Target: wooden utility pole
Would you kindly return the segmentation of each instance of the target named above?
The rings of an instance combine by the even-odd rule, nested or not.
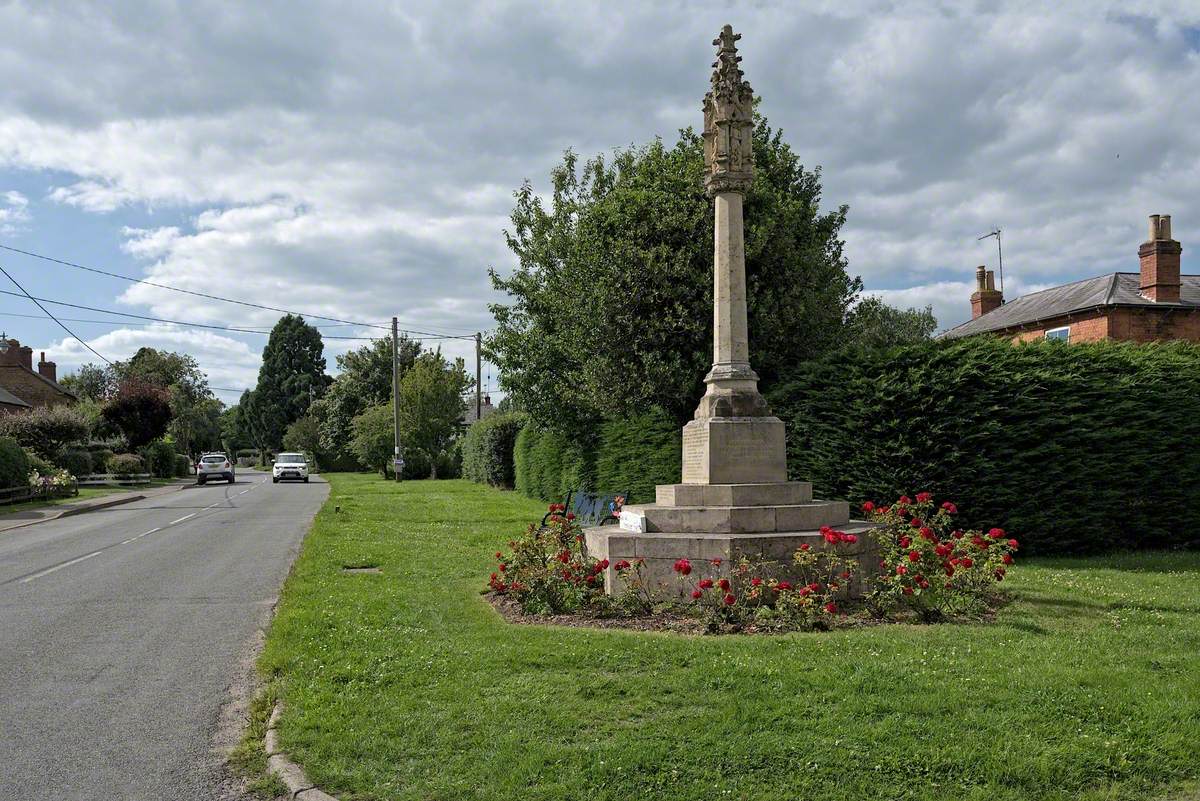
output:
[[[476,354],[476,421],[481,420],[482,410],[481,366],[481,333],[477,332],[475,336]]]
[[[394,433],[394,449],[393,464],[396,482],[401,480],[401,472],[397,465],[400,459],[399,404],[399,374],[398,351],[398,317],[392,317],[392,341],[391,345],[392,357],[392,389]]]

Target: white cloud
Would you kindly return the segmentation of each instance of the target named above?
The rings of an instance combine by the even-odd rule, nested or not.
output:
[[[28,199],[20,192],[13,189],[0,193],[0,235],[11,235],[25,229],[27,223],[32,219],[28,209]]]

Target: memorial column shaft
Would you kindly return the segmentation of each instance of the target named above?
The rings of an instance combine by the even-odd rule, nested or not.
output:
[[[744,240],[743,235],[743,195],[737,192],[721,192],[714,197],[715,228],[714,235],[714,366],[718,365],[749,370],[749,362]]]

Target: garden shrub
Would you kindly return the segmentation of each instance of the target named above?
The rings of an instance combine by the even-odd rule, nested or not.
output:
[[[516,439],[525,422],[525,416],[519,413],[499,412],[486,417],[470,426],[462,441],[462,476],[469,480],[509,489],[513,488],[515,480],[513,459]]]
[[[30,462],[27,452],[13,439],[9,437],[0,437],[0,488],[7,489],[26,485],[31,468]]]
[[[56,405],[36,408],[26,412],[0,416],[0,436],[10,437],[23,447],[28,448],[44,458],[53,459],[63,447],[86,440],[92,428],[85,414],[72,406]]]
[[[164,479],[174,477],[176,470],[176,451],[172,444],[163,440],[156,440],[140,449],[140,454],[146,466],[146,470],[156,478]]]
[[[1200,375],[1200,346],[1181,342],[1147,345],[1112,342],[1070,344],[1040,342],[1018,345],[986,336],[879,351],[849,351],[799,365],[768,394],[773,411],[788,424],[788,466],[792,478],[812,481],[821,496],[846,498],[856,503],[875,498],[895,497],[920,487],[957,501],[964,509],[961,527],[999,526],[1015,533],[1030,553],[1085,553],[1112,549],[1196,546],[1200,541],[1191,516],[1200,501]]]
[[[491,574],[488,585],[491,590],[515,598],[524,614],[554,614],[577,611],[605,600],[602,572],[608,567],[608,560],[597,561],[587,555],[579,527],[574,523],[574,515],[554,513],[546,526],[530,525],[523,536],[510,543],[511,554],[496,553],[497,570]],[[552,507],[552,512],[559,512],[558,505]]]
[[[175,477],[189,477],[192,473],[191,460],[185,454],[175,454]]]
[[[118,454],[109,459],[106,468],[108,473],[120,476],[125,476],[145,473],[146,471],[143,459],[139,455],[128,453]]]
[[[92,462],[92,469],[94,473],[100,473],[104,471],[108,461],[116,453],[112,449],[104,445],[89,445],[88,449],[90,453]]]
[[[69,448],[62,451],[55,461],[58,466],[64,469],[77,478],[89,475],[93,472],[93,455],[89,450],[74,448]]]
[[[58,468],[48,460],[43,458],[35,452],[29,449],[23,449],[28,463],[28,473],[36,472],[41,475],[49,475],[56,472]]]

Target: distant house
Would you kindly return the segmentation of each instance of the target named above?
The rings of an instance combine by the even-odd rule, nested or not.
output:
[[[469,425],[492,414],[496,410],[491,401],[490,395],[483,395],[478,414],[474,398],[469,399],[467,403],[467,408],[463,416],[463,422]]]
[[[955,338],[979,334],[1003,336],[1019,342],[1039,339],[1084,342],[1108,339],[1142,342],[1177,339],[1200,342],[1200,275],[1181,275],[1181,244],[1171,238],[1170,215],[1151,215],[1149,239],[1138,248],[1140,271],[1107,274],[1025,295],[1005,303],[1001,292],[995,289],[993,273],[981,266],[976,271],[977,290],[971,295],[972,319],[939,335],[943,338]]]
[[[22,345],[16,339],[8,339],[0,344],[0,400],[0,413],[11,413],[25,411],[33,408],[76,403],[78,399],[75,395],[57,383],[56,364],[46,360],[43,351],[35,372],[32,362],[33,349]]]

